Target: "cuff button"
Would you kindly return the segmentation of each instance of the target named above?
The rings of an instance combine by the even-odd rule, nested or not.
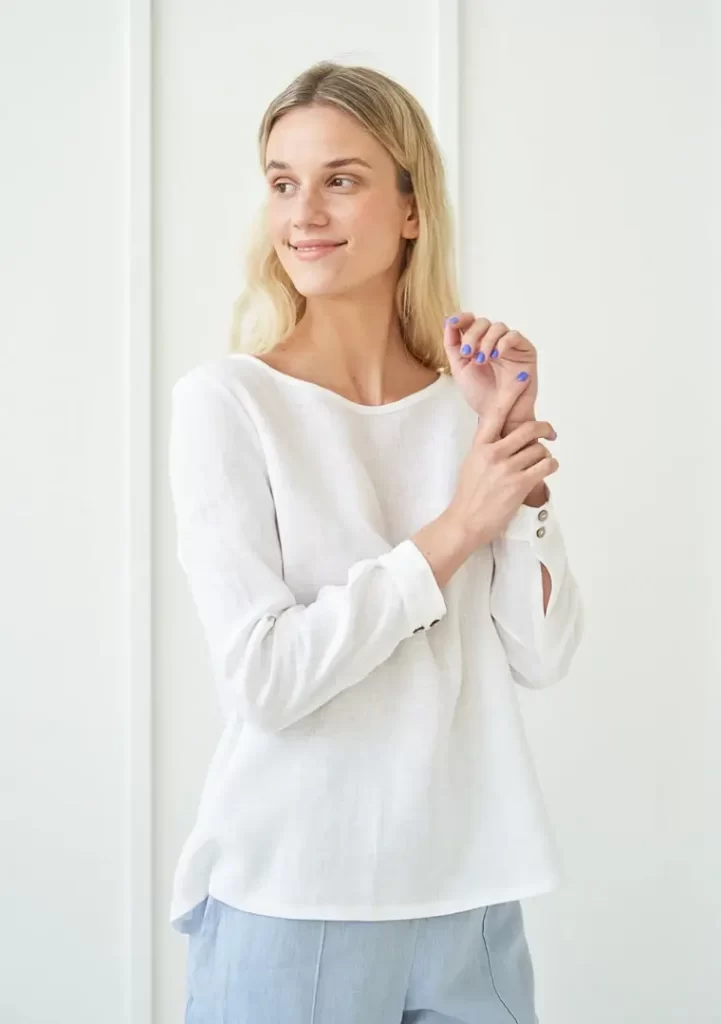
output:
[[[439,619],[435,619],[430,623],[430,627],[434,626],[435,625],[440,621]]]
[[[421,626],[413,630],[413,632],[414,634],[418,632],[423,630],[424,628],[425,627]]]

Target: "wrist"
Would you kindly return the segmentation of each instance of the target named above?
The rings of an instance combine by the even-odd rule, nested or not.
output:
[[[550,498],[550,493],[548,487],[544,482],[535,487],[525,498],[523,504],[532,507],[537,508],[547,503]]]
[[[439,586],[444,587],[465,560],[459,536],[451,525],[440,515],[410,537],[428,562]]]
[[[452,503],[444,511],[435,521],[442,530],[447,544],[447,549],[450,557],[458,560],[461,565],[473,551],[477,545],[474,541],[464,519],[456,510]]]
[[[532,411],[528,416],[520,418],[510,418],[505,421],[501,431],[501,437],[505,437],[518,427],[525,423],[536,419],[535,411]]]

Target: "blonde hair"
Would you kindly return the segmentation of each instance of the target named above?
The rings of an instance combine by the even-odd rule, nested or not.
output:
[[[369,68],[322,62],[301,73],[268,107],[261,122],[258,141],[261,166],[264,170],[268,137],[277,120],[292,109],[305,106],[330,105],[351,115],[387,150],[396,163],[399,191],[414,195],[419,221],[419,237],[408,243],[396,290],[396,308],[407,350],[425,366],[448,371],[448,363],[442,341],[444,316],[459,308],[454,266],[452,217],[446,189],[444,169],[436,138],[429,120],[420,104],[404,87],[378,71]],[[306,301],[286,273],[269,238],[263,206],[254,227],[246,258],[246,286],[234,305],[230,351],[264,353],[292,332],[305,310]]]

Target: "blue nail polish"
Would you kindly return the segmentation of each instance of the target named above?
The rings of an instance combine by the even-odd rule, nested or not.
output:
[[[499,351],[496,347],[491,353],[491,358],[496,359],[499,355]]]
[[[483,352],[479,352],[476,357],[476,361],[477,363],[481,364],[486,361],[485,360],[485,355]]]
[[[466,344],[464,344],[461,349],[461,354],[464,355],[468,355],[470,354],[472,350],[470,345]]]
[[[456,316],[454,316],[449,318],[449,322],[452,324],[456,324],[459,323],[460,318]]]
[[[527,372],[523,371],[518,374],[516,379],[521,382],[523,382],[527,380],[529,376]]]

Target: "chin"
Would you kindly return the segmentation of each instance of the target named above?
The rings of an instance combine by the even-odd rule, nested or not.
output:
[[[311,298],[334,297],[347,293],[350,289],[341,285],[339,283],[333,284],[317,282],[313,283],[309,282],[299,282],[293,282],[299,294],[305,298]]]
[[[294,272],[290,277],[293,284],[299,294],[306,298],[315,297],[328,297],[340,295],[352,290],[353,285],[338,275],[334,276],[320,273],[313,273],[301,274]]]

